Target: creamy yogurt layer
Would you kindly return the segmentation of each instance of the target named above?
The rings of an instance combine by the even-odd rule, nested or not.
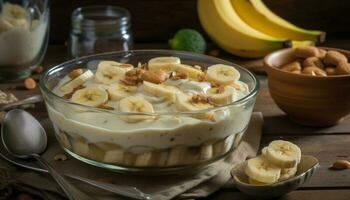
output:
[[[147,66],[141,64],[137,67],[112,61],[100,61],[96,71],[78,69],[73,71],[64,77],[52,91],[66,100],[58,99],[47,105],[50,118],[59,131],[69,136],[74,142],[79,141],[74,150],[87,157],[93,150],[101,146],[96,144],[114,144],[121,148],[123,152],[142,153],[163,150],[168,153],[170,149],[176,150],[180,147],[200,147],[199,151],[209,145],[215,146],[221,145],[226,149],[230,149],[236,134],[241,135],[248,123],[253,106],[253,102],[246,104],[230,104],[248,95],[249,91],[248,85],[239,80],[240,74],[234,67],[220,64],[210,66],[207,71],[181,63],[180,59],[175,57],[157,57],[149,61]],[[103,161],[108,152],[100,156]],[[227,143],[225,138],[229,138],[231,142]],[[69,105],[66,101],[74,103]],[[95,154],[89,157],[95,158]],[[91,144],[95,144],[92,149]],[[212,155],[214,150],[210,150]]]

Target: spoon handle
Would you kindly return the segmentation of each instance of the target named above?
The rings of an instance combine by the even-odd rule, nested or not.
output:
[[[61,188],[65,193],[70,200],[92,200],[93,198],[84,193],[78,189],[73,185],[70,183],[61,175],[48,163],[38,155],[33,155],[33,156],[43,167],[47,168],[47,169],[52,177],[54,178]]]
[[[4,105],[0,107],[0,111],[8,110],[12,108],[28,104],[32,104],[37,103],[43,101],[43,99],[42,95],[35,95],[33,96],[32,96],[22,100],[19,100],[19,101],[7,104]]]
[[[152,198],[152,196],[141,191],[138,188],[130,186],[116,185],[105,183],[100,182],[85,178],[77,176],[70,174],[64,174],[67,176],[74,179],[88,184],[107,191],[127,197],[140,200],[151,200]]]

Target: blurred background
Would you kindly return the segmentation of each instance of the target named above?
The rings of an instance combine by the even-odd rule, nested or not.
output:
[[[157,43],[163,43],[168,41],[176,31],[182,28],[193,28],[199,30],[205,35],[200,25],[197,13],[196,0],[123,0],[104,0],[103,3],[98,0],[55,0],[51,2],[51,17],[50,44],[62,44],[67,41],[71,27],[71,14],[74,9],[81,6],[94,5],[114,5],[123,7],[129,10],[131,14],[132,29],[135,43],[146,43],[150,42]],[[309,29],[322,30],[327,32],[327,44],[331,44],[334,39],[338,40],[336,46],[346,48],[347,43],[340,43],[339,39],[345,38],[350,35],[350,26],[349,22],[350,14],[349,10],[350,6],[350,1],[342,0],[333,1],[321,0],[309,0],[305,1],[299,0],[263,0],[272,11],[289,21],[301,27]]]

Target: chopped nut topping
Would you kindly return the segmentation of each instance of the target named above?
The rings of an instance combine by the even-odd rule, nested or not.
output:
[[[225,90],[224,86],[219,86],[216,91],[216,93],[220,94],[224,92]]]
[[[128,71],[125,73],[125,79],[121,81],[127,85],[136,85],[142,82],[143,81],[142,76],[142,75],[145,71],[144,69],[140,68],[135,68],[135,69]]]
[[[143,64],[140,62],[138,62],[137,68],[139,68],[143,69],[148,70],[148,66],[147,63],[143,63]]]
[[[77,69],[75,69],[71,71],[68,75],[69,78],[73,79],[77,77],[82,74],[83,74],[83,69],[79,68]]]
[[[155,70],[153,71],[147,71],[141,75],[142,79],[142,80],[150,82],[157,84],[159,84],[165,81],[167,77],[167,75],[165,71],[161,70]]]
[[[213,105],[213,103],[210,99],[210,98],[207,97],[202,95],[194,95],[193,97],[192,95],[191,101],[195,103],[211,104]]]
[[[54,156],[54,160],[57,161],[63,161],[67,160],[67,156],[63,154],[57,154]]]
[[[208,81],[208,78],[206,73],[203,73],[199,74],[197,78],[199,82],[204,82]]]
[[[98,106],[98,108],[109,110],[114,110],[114,108],[105,104],[101,104],[103,105]]]
[[[181,73],[173,72],[170,74],[170,79],[175,81],[178,80],[183,79],[187,79],[188,77],[189,76],[185,73]]]

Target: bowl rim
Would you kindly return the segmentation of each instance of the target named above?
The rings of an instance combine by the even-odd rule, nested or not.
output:
[[[282,54],[284,54],[291,51],[294,51],[294,48],[284,48],[286,49],[281,49],[270,53],[263,58],[263,65],[267,72],[270,70],[271,70],[278,73],[282,73],[287,76],[292,77],[298,77],[304,79],[310,80],[313,79],[323,80],[338,79],[336,80],[343,79],[349,79],[350,77],[350,75],[333,75],[324,77],[322,76],[313,76],[302,74],[297,74],[285,71],[280,69],[279,67],[273,66],[269,63],[272,57],[279,53]],[[328,47],[316,47],[318,48],[326,50],[335,50],[341,52],[346,52],[350,57],[350,51],[348,50],[336,48]]]
[[[85,56],[69,60],[54,66],[45,72],[41,77],[39,82],[39,86],[43,94],[47,94],[51,97],[64,103],[90,110],[94,110],[100,112],[106,112],[115,114],[120,115],[147,115],[151,116],[166,115],[189,115],[205,113],[225,108],[232,106],[244,104],[248,101],[257,96],[260,87],[260,83],[254,74],[247,69],[237,64],[218,58],[206,55],[196,53],[181,51],[170,50],[154,49],[143,49],[141,50],[115,51],[102,53]],[[182,56],[195,56],[194,60],[202,58],[213,59],[217,60],[219,63],[223,63],[228,64],[245,72],[254,82],[254,87],[247,95],[242,98],[238,100],[225,105],[221,105],[206,109],[194,111],[190,111],[184,112],[180,111],[172,112],[122,112],[113,110],[109,110],[75,103],[61,97],[57,95],[49,89],[46,85],[45,80],[49,78],[53,74],[59,71],[64,69],[66,65],[67,65],[90,59],[96,58],[97,61],[100,56],[120,56],[125,55],[142,54],[140,53],[159,54],[167,54],[181,57]]]
[[[303,177],[312,170],[319,167],[320,165],[319,160],[315,157],[311,155],[302,155],[302,157],[307,157],[311,158],[315,160],[315,164],[313,164],[310,168],[298,175],[288,179],[271,184],[262,184],[264,185],[251,184],[241,181],[236,175],[233,171],[233,168],[231,171],[231,175],[236,183],[238,183],[247,187],[261,187],[259,188],[268,187],[273,187],[285,184],[285,183],[293,181],[299,179]],[[237,164],[234,168],[238,166],[240,164],[245,163],[248,161],[244,161],[244,162]]]

